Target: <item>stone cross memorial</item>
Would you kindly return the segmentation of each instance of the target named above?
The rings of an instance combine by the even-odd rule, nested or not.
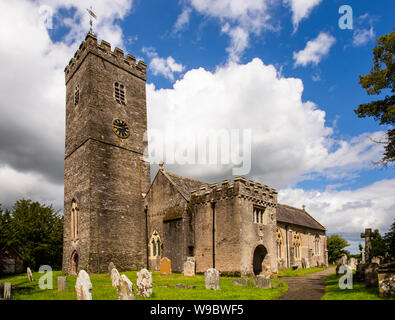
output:
[[[365,233],[361,233],[360,237],[363,238],[365,238],[365,259],[366,263],[370,263],[371,261],[371,248],[372,250],[371,238],[373,235],[372,231],[369,227],[368,229],[365,229]]]
[[[31,270],[28,266],[27,268],[27,275],[30,282],[32,282],[34,280],[33,277]]]
[[[118,300],[135,300],[135,298],[133,288],[133,283],[129,280],[127,276],[123,274],[120,278],[119,281],[117,288],[118,298]]]
[[[142,297],[149,298],[152,294],[152,273],[151,273],[146,269],[141,269],[141,271],[137,273],[137,295]]]
[[[89,275],[88,274],[85,270],[81,270],[78,275],[75,287],[77,295],[77,300],[92,300],[92,296],[91,289],[92,291],[92,286]]]
[[[171,261],[171,260],[166,257],[163,257],[160,261],[160,275],[170,275],[172,274]]]
[[[114,267],[111,271],[111,275],[112,285],[115,289],[118,285],[120,280],[120,275],[117,269],[115,268]]]
[[[210,268],[209,270],[208,268],[204,274],[205,278],[205,285],[206,289],[211,290],[220,290],[220,279],[219,272],[218,270],[214,268]]]

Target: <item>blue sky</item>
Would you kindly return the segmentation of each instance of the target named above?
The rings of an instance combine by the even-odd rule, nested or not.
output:
[[[99,40],[103,39],[148,63],[147,88],[148,127],[165,131],[175,124],[179,134],[189,140],[193,131],[203,127],[232,129],[251,128],[253,133],[251,172],[245,176],[278,189],[280,202],[300,207],[305,204],[308,211],[327,227],[329,232],[359,233],[366,227],[379,228],[382,233],[387,231],[395,216],[395,172],[392,168],[380,169],[371,164],[382,156],[382,147],[371,142],[370,138],[380,139],[387,128],[379,126],[373,119],[359,119],[353,111],[360,104],[376,98],[368,96],[358,83],[360,74],[367,74],[372,65],[372,51],[377,37],[393,31],[395,4],[391,0],[372,1],[284,0],[196,0],[162,1],[156,0],[76,1],[47,0],[21,1],[0,1],[0,31],[3,41],[0,51],[0,60],[2,65],[0,115],[0,201],[7,207],[22,196],[53,204],[60,210],[63,206],[64,97],[64,68],[89,30],[89,18],[85,9],[92,5],[98,17],[94,27]],[[169,165],[168,169],[187,176],[211,182],[232,176],[229,166],[218,168],[195,166]],[[353,29],[339,29],[339,8],[342,4],[352,7]],[[17,134],[10,134],[22,113],[28,120]],[[42,125],[47,126],[50,118],[50,135],[42,132]],[[17,92],[22,85],[26,93],[21,97]]]

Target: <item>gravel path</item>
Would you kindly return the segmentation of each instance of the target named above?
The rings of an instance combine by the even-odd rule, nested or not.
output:
[[[321,300],[324,293],[325,285],[325,277],[335,272],[335,268],[329,268],[322,271],[317,272],[305,275],[304,276],[279,278],[279,280],[286,282],[288,285],[288,291],[278,299],[281,300]]]

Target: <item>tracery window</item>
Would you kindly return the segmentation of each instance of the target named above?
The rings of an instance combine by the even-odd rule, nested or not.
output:
[[[276,236],[277,244],[277,256],[278,258],[282,258],[283,242],[283,238],[281,232],[279,228],[277,228]]]
[[[293,234],[292,244],[294,248],[294,257],[296,258],[300,258],[300,254],[301,238],[299,232],[295,232],[294,236]]]
[[[126,104],[125,93],[125,87],[122,83],[116,82],[114,84],[114,96],[116,101],[121,104]]]

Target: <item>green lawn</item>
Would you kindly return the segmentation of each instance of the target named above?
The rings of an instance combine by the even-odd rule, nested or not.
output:
[[[236,300],[240,299],[253,300],[274,300],[286,292],[288,288],[285,282],[277,280],[272,280],[273,289],[264,289],[252,287],[241,287],[232,285],[232,278],[225,277],[221,277],[220,281],[221,287],[221,291],[205,290],[204,275],[197,275],[194,277],[186,277],[181,274],[173,274],[169,276],[160,276],[159,272],[153,271],[153,296],[149,299],[156,300]],[[53,272],[53,290],[41,290],[38,286],[38,280],[43,275],[36,272],[33,273],[34,281],[29,283],[26,274],[17,275],[0,278],[1,283],[12,282],[12,299],[19,300],[76,300],[75,286],[76,276],[67,276],[67,282],[68,290],[63,292],[57,292],[57,277],[62,275],[60,270]],[[93,286],[92,293],[93,300],[117,300],[116,288],[112,288],[111,279],[108,274],[91,274],[90,278]],[[126,274],[133,283],[135,291],[136,277],[137,270],[129,272],[121,272],[121,274]],[[173,287],[177,284],[193,286],[197,287],[194,289],[183,289]],[[136,299],[145,299],[136,296]]]
[[[286,269],[280,269],[277,275],[277,277],[281,278],[282,277],[293,277],[300,276],[316,272],[321,271],[326,269],[326,267],[311,267],[313,268],[308,268],[302,269],[304,268],[300,268],[297,270],[292,270],[292,268]]]
[[[353,282],[353,289],[345,289],[343,290],[339,288],[339,282],[340,276],[334,274],[326,277],[325,282],[326,286],[325,289],[325,293],[322,299],[325,300],[395,300],[394,298],[382,298],[379,296],[379,292],[378,288],[365,288],[365,284],[362,282]]]

